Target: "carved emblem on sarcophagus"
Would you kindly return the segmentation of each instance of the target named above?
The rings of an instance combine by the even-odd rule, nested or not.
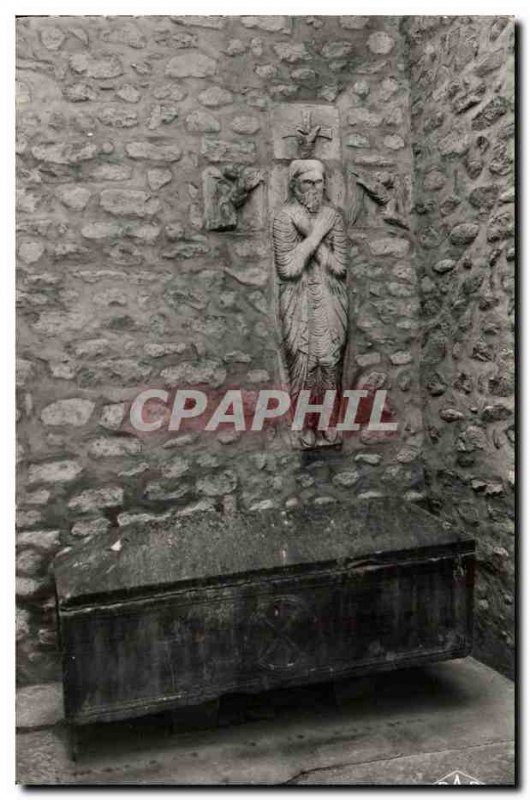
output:
[[[302,664],[307,658],[317,631],[316,625],[318,621],[314,613],[303,599],[295,595],[284,595],[264,603],[251,619],[250,631],[251,631],[250,641],[254,655],[260,667],[272,671],[290,671]],[[307,632],[314,629],[312,638]]]

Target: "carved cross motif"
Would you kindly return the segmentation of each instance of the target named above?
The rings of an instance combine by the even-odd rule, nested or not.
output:
[[[285,139],[290,138],[296,138],[300,158],[311,158],[319,138],[325,139],[331,141],[333,137],[331,128],[323,127],[320,124],[312,125],[311,110],[303,110],[301,123],[296,128],[293,132],[285,132],[281,137]]]
[[[255,630],[255,643],[258,661],[262,667],[272,670],[288,670],[293,668],[304,658],[307,642],[307,629],[314,620],[312,614],[300,598],[293,596],[284,596],[276,599],[266,606],[253,617],[253,626]]]

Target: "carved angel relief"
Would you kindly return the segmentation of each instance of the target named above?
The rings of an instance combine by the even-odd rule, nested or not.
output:
[[[349,170],[354,179],[356,190],[352,205],[349,223],[362,222],[363,217],[369,216],[372,209],[378,209],[382,219],[387,224],[405,229],[409,228],[406,218],[407,210],[406,188],[399,177],[388,173],[382,173],[378,176],[362,174],[356,171],[350,165]]]
[[[213,167],[206,169],[203,175],[203,191],[205,202],[205,225],[207,230],[218,231],[232,230],[237,227],[238,219],[237,211],[246,201],[251,193],[263,180],[263,174],[258,170],[234,164],[230,164],[218,169]]]

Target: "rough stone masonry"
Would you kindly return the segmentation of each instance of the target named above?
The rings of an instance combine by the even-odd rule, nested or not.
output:
[[[133,520],[172,519],[213,507],[232,511],[346,502],[356,497],[393,494],[424,503],[475,535],[479,546],[478,655],[509,672],[511,662],[513,590],[513,173],[513,25],[508,18],[290,17],[20,17],[17,26],[18,479],[17,492],[17,634],[20,682],[39,683],[59,677],[51,562],[58,549],[116,526],[124,531]],[[333,171],[328,191],[345,215],[349,250],[349,346],[346,356],[349,384],[386,388],[399,433],[389,437],[363,432],[337,454],[314,458],[288,449],[278,435],[251,437],[224,430],[206,439],[192,434],[143,436],[126,424],[130,403],[147,386],[200,385],[220,394],[227,386],[259,388],[279,381],[277,329],[272,300],[273,257],[269,225],[273,209],[284,201],[277,109],[307,104],[328,107],[337,116],[338,169]],[[230,230],[211,230],[205,221],[205,172],[234,164],[256,168],[264,176]]]

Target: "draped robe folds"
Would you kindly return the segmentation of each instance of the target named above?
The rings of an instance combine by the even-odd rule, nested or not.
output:
[[[273,223],[274,258],[279,284],[279,306],[284,354],[289,377],[291,397],[295,398],[302,389],[311,389],[311,401],[316,403],[326,389],[341,390],[342,363],[347,333],[347,293],[346,286],[347,242],[342,216],[338,211],[332,228],[312,256],[304,263],[302,254],[296,252],[296,248],[312,230],[314,218],[298,201],[285,204],[276,214]]]

